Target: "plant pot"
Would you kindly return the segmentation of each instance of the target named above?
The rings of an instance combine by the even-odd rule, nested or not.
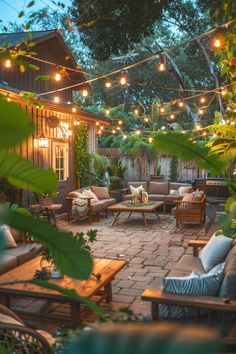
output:
[[[51,275],[50,273],[51,278],[56,279],[63,278],[63,274],[61,272],[57,267],[53,267],[52,271],[51,269]]]
[[[111,190],[110,193],[111,197],[115,199],[116,201],[116,203],[118,203],[122,202],[123,198],[122,199],[123,193],[122,189],[118,189],[116,190]]]
[[[164,179],[164,175],[151,175],[150,178],[151,181],[163,181]]]

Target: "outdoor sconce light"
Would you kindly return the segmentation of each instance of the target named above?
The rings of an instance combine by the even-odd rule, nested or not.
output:
[[[37,147],[40,148],[48,148],[49,145],[49,141],[47,137],[46,138],[42,132],[37,138]]]

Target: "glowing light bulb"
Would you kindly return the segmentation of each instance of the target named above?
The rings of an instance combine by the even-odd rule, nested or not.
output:
[[[80,125],[80,121],[74,121],[74,124],[75,126]]]
[[[127,135],[125,134],[123,137],[124,140],[127,139]]]
[[[158,68],[158,70],[163,72],[164,71],[166,70],[166,66],[165,66],[164,62],[160,62],[162,63],[159,63]]]
[[[200,103],[205,103],[206,101],[205,97],[201,97],[203,98],[200,98]]]
[[[72,109],[73,114],[74,113],[76,113],[76,108],[74,106]]]
[[[10,59],[7,59],[5,62],[5,66],[6,68],[10,68],[12,65],[12,63]]]
[[[105,87],[107,88],[111,88],[112,84],[113,83],[109,80],[108,79],[105,83]]]
[[[96,126],[99,126],[100,123],[97,121],[96,124]]]
[[[60,81],[61,80],[61,76],[60,72],[57,72],[55,75],[55,81]]]
[[[103,130],[104,130],[104,126],[101,126],[100,129]]]
[[[208,134],[204,131],[202,135],[205,136]]]
[[[72,131],[70,130],[67,131],[67,136],[72,136]]]
[[[145,117],[144,120],[144,122],[147,122],[145,123],[149,122],[149,118],[147,117]]]
[[[122,125],[122,120],[119,120],[118,123],[120,125]]]
[[[153,142],[153,138],[151,137],[148,138],[149,143],[152,143]]]
[[[227,90],[223,88],[222,87],[221,94],[223,96],[225,96],[227,92]]]
[[[120,127],[116,127],[117,130],[121,130],[121,128]]]
[[[139,114],[139,111],[136,107],[134,110],[134,114],[137,115]]]
[[[7,102],[11,102],[11,99],[9,95],[7,97]]]
[[[183,107],[184,105],[185,104],[181,101],[179,101],[178,104],[179,107]]]
[[[120,78],[120,84],[123,85],[123,86],[127,84],[127,77],[124,75],[123,74]]]
[[[214,43],[213,42],[214,47],[219,48],[221,45],[221,40],[219,38],[215,38]]]
[[[115,134],[116,132],[116,130],[114,128],[112,131],[112,134]]]
[[[160,107],[160,113],[164,113],[165,112],[165,108],[164,107]]]
[[[110,115],[110,109],[108,109],[110,108],[106,109],[106,115]]]
[[[136,133],[138,135],[142,134],[141,133],[140,130],[137,130]]]
[[[60,100],[58,96],[55,96],[54,98],[54,102],[57,103],[59,103]]]
[[[161,130],[165,130],[166,128],[167,127],[163,126],[162,125]]]
[[[171,114],[170,117],[171,120],[174,120],[175,119],[175,115],[173,114]]]
[[[100,136],[102,134],[102,130],[99,130],[98,133]]]
[[[88,90],[87,89],[83,89],[81,94],[82,94],[83,97],[88,97]]]
[[[201,115],[205,112],[201,109],[198,110],[199,115]]]
[[[71,102],[69,101],[66,103],[69,105],[71,105]]]

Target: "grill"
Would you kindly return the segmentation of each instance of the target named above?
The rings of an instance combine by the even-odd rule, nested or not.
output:
[[[228,198],[229,196],[229,192],[227,184],[225,179],[215,178],[209,178],[211,179],[207,179],[205,183],[206,187],[206,196],[209,198],[215,198],[219,200],[224,200]]]

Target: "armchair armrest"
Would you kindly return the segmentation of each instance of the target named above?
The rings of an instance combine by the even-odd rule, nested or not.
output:
[[[151,310],[152,318],[158,320],[158,305],[160,304],[181,306],[184,307],[190,307],[203,309],[210,310],[214,310],[226,312],[236,313],[236,301],[232,300],[226,303],[223,298],[207,296],[195,296],[172,294],[166,293],[160,290],[154,289],[149,288],[144,291],[141,296],[141,300],[151,302]]]
[[[193,247],[193,256],[198,257],[199,253],[199,248],[203,248],[207,243],[209,241],[205,240],[191,240],[188,242],[188,246],[191,247]]]

